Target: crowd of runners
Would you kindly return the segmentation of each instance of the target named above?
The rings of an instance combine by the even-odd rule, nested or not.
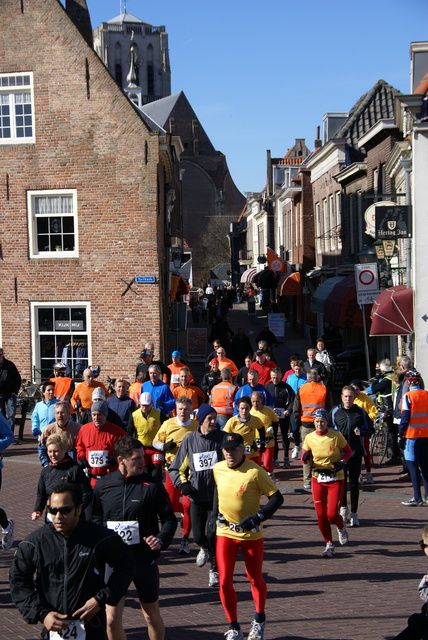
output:
[[[42,623],[52,639],[123,640],[125,636],[122,619],[128,585],[134,583],[151,640],[162,640],[166,634],[159,604],[159,573],[156,559],[173,541],[179,522],[183,533],[176,553],[189,557],[191,540],[197,545],[196,566],[208,566],[207,585],[218,590],[228,624],[225,640],[242,640],[233,575],[239,549],[243,556],[255,611],[247,636],[248,640],[264,640],[267,589],[263,574],[263,523],[280,509],[284,499],[276,483],[275,468],[302,465],[302,489],[312,493],[319,529],[325,545],[320,555],[331,559],[335,554],[334,527],[340,546],[348,543],[348,527],[360,526],[358,508],[360,483],[373,483],[368,445],[379,405],[386,411],[395,446],[390,463],[402,462],[412,482],[414,497],[402,505],[422,506],[428,496],[428,438],[424,435],[428,425],[428,392],[423,391],[423,381],[406,356],[398,361],[395,373],[389,361],[384,359],[366,394],[362,380],[354,380],[342,388],[340,402],[333,406],[334,360],[320,338],[304,360],[297,354],[280,367],[275,361],[268,329],[258,336],[255,352],[242,328],[228,348],[216,337],[202,378],[196,382],[189,365],[177,350],[172,352],[169,365],[154,359],[154,343],[144,344],[132,383],[117,377],[112,394],[96,376],[97,372],[88,367],[78,385],[67,373],[66,363],[56,362],[51,378],[42,384],[43,399],[32,413],[32,434],[37,437],[41,471],[31,518],[44,523],[19,544],[11,569],[11,597],[27,623]],[[0,445],[3,450],[14,441],[6,397],[0,415]],[[13,519],[0,509],[3,549],[13,545]],[[0,357],[12,371],[1,349]]]

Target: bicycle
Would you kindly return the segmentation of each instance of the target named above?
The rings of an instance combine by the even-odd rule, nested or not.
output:
[[[30,417],[37,403],[43,399],[40,387],[36,384],[23,379],[22,382],[20,391],[17,397],[16,412],[19,413],[19,417],[15,414],[15,423],[17,423],[19,427],[18,436],[15,440],[15,444],[22,444],[23,440],[23,434],[27,417]]]
[[[393,456],[392,435],[390,434],[386,420],[386,412],[380,411],[373,424],[375,431],[370,440],[370,454],[373,467],[379,467],[385,459],[389,459]]]

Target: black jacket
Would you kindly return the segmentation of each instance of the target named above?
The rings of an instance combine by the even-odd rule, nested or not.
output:
[[[11,361],[4,358],[2,363],[0,365],[0,395],[5,394],[18,394],[20,389],[21,383],[21,377],[14,363]]]
[[[78,485],[82,491],[83,497],[83,509],[86,509],[92,501],[92,489],[88,478],[81,467],[67,455],[63,461],[56,465],[50,464],[42,468],[38,484],[36,502],[34,510],[42,512],[45,507],[53,489],[59,484],[71,482]]]
[[[266,388],[270,393],[274,400],[275,406],[277,408],[282,408],[292,413],[293,406],[295,397],[295,393],[290,385],[283,381],[281,381],[276,386],[273,382],[269,382],[266,386]]]
[[[54,611],[70,616],[93,596],[101,606],[108,604],[115,607],[126,593],[133,576],[134,564],[128,548],[117,534],[92,522],[81,520],[73,533],[67,538],[58,533],[50,522],[34,531],[21,542],[15,554],[10,572],[10,583],[12,600],[27,623],[34,624],[43,620],[49,612]],[[104,581],[105,565],[109,565],[113,570],[106,585]]]
[[[93,517],[94,521],[105,525],[108,520],[119,521],[138,520],[140,537],[140,543],[129,546],[135,559],[141,562],[150,562],[159,556],[160,551],[152,551],[142,538],[151,535],[156,536],[161,543],[161,550],[167,549],[173,538],[177,527],[177,522],[167,493],[162,484],[155,481],[145,473],[139,476],[126,477],[117,469],[116,471],[102,478],[97,482],[94,492]],[[159,519],[162,525],[159,533]]]
[[[355,455],[363,455],[364,451],[362,442],[362,438],[372,435],[374,429],[370,427],[368,415],[364,409],[354,404],[351,405],[350,409],[345,409],[341,403],[332,409],[329,416],[329,427],[340,431],[344,436],[353,451]],[[354,433],[355,427],[361,431],[359,436]]]
[[[201,381],[201,387],[205,394],[208,395],[213,387],[221,382],[221,376],[219,370],[218,372],[212,371],[208,371],[210,372],[205,373]]]

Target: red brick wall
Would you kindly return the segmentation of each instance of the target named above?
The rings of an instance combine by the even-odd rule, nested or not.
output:
[[[30,377],[31,364],[30,301],[90,301],[92,310],[91,323],[92,363],[102,365],[101,379],[113,374],[133,377],[136,358],[146,339],[153,339],[158,347],[161,343],[160,307],[164,294],[157,285],[133,285],[139,296],[131,292],[121,295],[126,287],[121,278],[128,282],[136,275],[153,275],[163,280],[163,189],[158,190],[159,145],[157,136],[149,133],[146,126],[56,0],[25,0],[22,14],[20,0],[0,0],[2,27],[0,38],[0,72],[33,71],[36,144],[0,146],[0,235],[1,249],[0,272],[1,283],[0,296],[3,346],[24,377]],[[79,244],[79,259],[29,259],[29,242],[27,216],[27,190],[58,189],[77,188]],[[89,70],[89,98],[86,77],[87,66]],[[19,301],[15,302],[15,277]],[[9,200],[6,189],[7,178],[9,183]]]

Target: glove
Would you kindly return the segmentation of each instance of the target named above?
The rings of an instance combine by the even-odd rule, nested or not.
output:
[[[400,435],[398,439],[398,445],[401,450],[404,451],[406,443],[406,438],[403,436],[405,435]]]
[[[189,496],[192,492],[192,487],[190,482],[185,482],[181,484],[180,488],[182,495],[187,496]]]
[[[173,450],[177,446],[175,442],[173,441],[169,441],[165,443],[164,450],[167,451]]]
[[[250,531],[253,529],[258,529],[258,527],[261,521],[261,519],[257,513],[250,516],[248,516],[239,522],[239,526],[243,528],[244,531]]]
[[[310,451],[305,451],[305,452],[302,457],[302,461],[304,462],[308,462],[310,460],[311,456],[311,455]]]
[[[89,468],[89,465],[87,460],[86,457],[82,457],[78,460],[78,464],[84,469],[85,468]]]
[[[342,462],[338,461],[333,463],[333,469],[334,471],[338,471],[342,470],[344,465],[343,464]]]
[[[377,371],[375,374],[375,379],[380,380],[378,379],[382,378],[383,374],[381,371]]]
[[[272,426],[271,426],[266,430],[266,434],[268,435],[272,435],[274,434],[274,430]]]
[[[258,445],[258,450],[260,453],[264,453],[266,450],[266,445],[264,441],[261,441],[259,447]]]
[[[35,427],[37,428],[32,429],[32,435],[36,436],[40,436],[42,432],[41,432],[39,428]]]

